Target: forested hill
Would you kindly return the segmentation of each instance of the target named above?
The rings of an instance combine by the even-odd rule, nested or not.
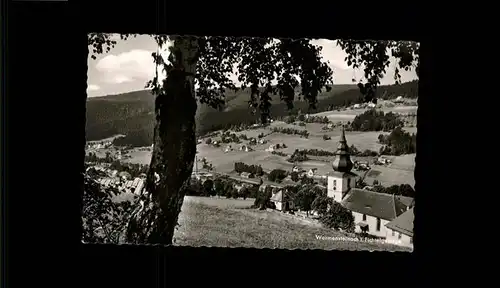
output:
[[[149,90],[144,90],[121,94],[88,98],[87,105],[87,121],[86,126],[87,140],[97,140],[120,134],[127,135],[128,141],[140,146],[150,145],[152,141],[154,114],[154,97]],[[226,108],[221,112],[204,105],[199,105],[197,113],[197,133],[203,133],[229,125],[244,123],[255,123],[260,115],[252,115],[248,109],[249,89],[237,92],[231,91],[226,92]],[[354,85],[334,85],[331,91],[321,93],[318,98],[318,110],[309,112],[318,112],[325,111],[332,106],[343,106],[360,102],[361,96],[358,87]],[[385,99],[391,99],[401,96],[409,98],[418,98],[418,81],[412,81],[397,85],[380,86],[377,92],[377,97]],[[280,101],[279,96],[273,94],[271,116],[283,116],[289,113],[285,104]],[[295,108],[307,111],[308,104],[304,101],[296,100]],[[299,95],[298,89],[295,95]]]

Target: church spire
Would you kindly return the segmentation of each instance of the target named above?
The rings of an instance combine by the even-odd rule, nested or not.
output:
[[[349,148],[346,141],[344,125],[342,125],[341,135],[337,149],[335,158],[332,164],[332,166],[335,171],[342,172],[350,172],[353,167],[353,164],[350,158]]]

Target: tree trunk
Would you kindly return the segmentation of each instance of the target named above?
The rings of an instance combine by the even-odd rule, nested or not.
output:
[[[148,243],[171,244],[185,194],[188,187],[192,172],[196,153],[195,118],[197,106],[194,87],[194,76],[196,72],[196,58],[198,50],[197,41],[194,37],[178,37],[174,39],[174,68],[168,73],[163,92],[156,97],[155,108],[154,146],[147,179],[147,189],[150,193],[158,210],[154,222],[154,227],[147,240]]]

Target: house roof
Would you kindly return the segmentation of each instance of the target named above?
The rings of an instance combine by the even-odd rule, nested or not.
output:
[[[274,182],[267,180],[264,179],[263,181],[263,185],[270,186],[274,188],[284,188],[286,185],[284,183],[280,183]]]
[[[385,226],[390,229],[412,237],[413,235],[414,210],[415,209],[411,208],[392,221],[386,224]]]
[[[243,172],[242,171],[241,176],[248,176],[252,173],[247,172]]]
[[[346,197],[342,202],[343,206],[352,211],[356,212],[391,221],[398,217],[400,215],[409,207],[402,202],[399,197],[390,194],[380,193],[372,191],[353,188],[348,193]]]
[[[405,206],[409,207],[413,207],[414,203],[414,198],[405,196],[395,196],[397,200],[401,201]]]
[[[283,202],[283,194],[281,190],[279,191],[275,194],[272,196],[270,200],[272,201]]]

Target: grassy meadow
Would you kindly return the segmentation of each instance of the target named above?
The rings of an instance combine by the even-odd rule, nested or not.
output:
[[[338,237],[347,237],[343,233],[322,227],[317,223],[308,222],[283,213],[272,211],[263,211],[251,209],[245,209],[253,203],[252,199],[243,200],[208,198],[202,197],[186,197],[179,218],[179,226],[174,235],[175,245],[186,246],[265,248],[294,249],[354,250],[399,251],[411,252],[411,249],[383,243],[355,242],[336,240],[320,240],[315,236]]]

